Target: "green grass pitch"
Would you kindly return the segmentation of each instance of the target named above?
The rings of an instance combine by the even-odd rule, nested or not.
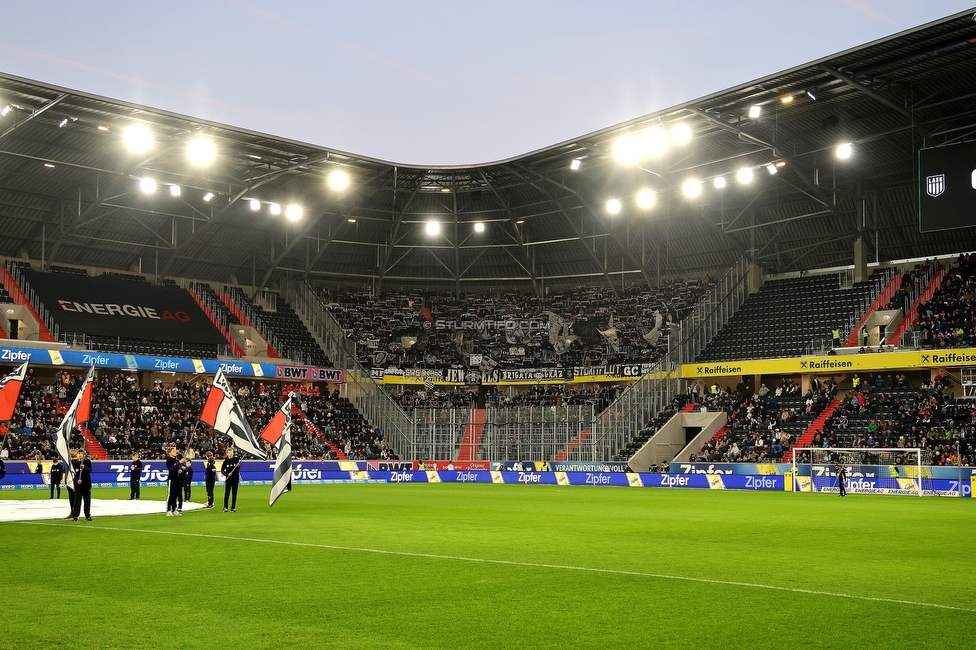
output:
[[[0,523],[0,648],[398,648],[623,647],[976,648],[975,504],[969,499],[851,496],[715,491],[537,486],[414,484],[297,486],[268,509],[268,487],[243,486],[237,514],[195,510],[178,519],[157,515],[100,518],[92,522]],[[126,490],[95,490],[95,498],[124,498]],[[44,498],[46,493],[6,493],[3,498]],[[145,489],[144,498],[163,499],[162,489]]]

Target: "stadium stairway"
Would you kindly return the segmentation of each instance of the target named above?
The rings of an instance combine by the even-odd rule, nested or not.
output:
[[[888,339],[887,344],[895,347],[899,344],[902,337],[909,327],[917,322],[919,308],[931,300],[936,291],[940,288],[943,279],[947,270],[940,270],[929,283],[901,322]]]
[[[238,357],[245,356],[243,351],[237,343],[233,339],[221,323],[217,320],[212,312],[209,308],[199,296],[191,287],[187,287],[186,290],[222,335],[227,341],[234,355]]]
[[[843,344],[844,347],[855,347],[859,345],[859,334],[862,328],[871,314],[880,309],[884,308],[901,286],[903,278],[903,274],[896,274],[891,279],[852,330]]]
[[[248,327],[252,327],[257,331],[258,329],[243,312],[234,300],[227,294],[223,292],[218,292],[219,297],[238,321],[241,324]],[[269,358],[280,358],[280,356],[269,341],[266,341]]]
[[[336,446],[332,441],[325,438],[321,431],[312,421],[308,419],[304,412],[296,406],[293,405],[292,410],[293,416],[297,417],[303,421],[308,429],[309,429],[328,444],[331,450],[335,455],[337,459],[343,461],[348,460],[348,458],[343,451]]]
[[[37,313],[16,281],[7,268],[2,268],[0,271],[0,281],[15,304],[26,306],[36,321],[39,329],[38,335],[41,341],[50,342],[56,342],[54,337],[44,322]]]
[[[86,427],[81,427],[80,429],[86,441],[86,447],[95,460],[110,460],[107,452],[94,435],[89,432]]]
[[[576,451],[586,439],[588,439],[592,432],[591,427],[584,430],[577,436],[561,451],[552,459],[556,462],[563,462],[568,460],[570,454]]]
[[[486,413],[486,409],[482,408],[473,408],[467,423],[461,445],[456,460],[459,461],[473,461],[477,459],[480,448],[485,423]]]
[[[784,454],[781,462],[787,463],[792,462],[794,449],[800,447],[807,447],[813,440],[817,431],[821,431],[827,418],[831,417],[834,412],[841,402],[839,399],[834,399],[828,405],[795,442],[788,451]]]

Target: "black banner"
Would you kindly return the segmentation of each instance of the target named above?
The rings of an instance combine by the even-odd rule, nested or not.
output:
[[[561,381],[571,381],[574,376],[572,368],[536,368],[532,369],[502,369],[500,372],[500,381],[550,381],[554,380]]]
[[[219,345],[228,343],[185,289],[174,286],[159,286],[108,275],[93,277],[60,273],[45,273],[24,269],[22,273],[62,331],[81,333],[88,335]]]
[[[919,150],[919,232],[928,232],[976,226],[976,142],[967,142],[954,145]]]

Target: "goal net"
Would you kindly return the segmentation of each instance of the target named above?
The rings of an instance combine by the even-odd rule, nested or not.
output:
[[[839,493],[837,473],[840,465],[846,470],[845,486],[848,493],[930,496],[938,494],[933,485],[929,451],[917,448],[796,448],[793,457],[793,486],[796,491]]]

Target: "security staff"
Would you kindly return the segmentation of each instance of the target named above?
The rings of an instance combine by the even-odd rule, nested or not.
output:
[[[224,505],[223,512],[227,513],[229,497],[233,494],[232,499],[230,504],[231,512],[236,512],[236,503],[238,492],[240,477],[240,459],[235,456],[234,448],[229,447],[226,452],[226,457],[222,464],[221,472],[225,475],[225,482]]]
[[[181,512],[178,509],[178,500],[181,495],[182,485],[181,479],[182,473],[182,465],[177,458],[177,451],[174,447],[167,451],[166,463],[168,474],[168,492],[166,516],[180,516]]]
[[[213,452],[206,452],[205,471],[205,481],[207,496],[207,503],[206,508],[213,508],[214,498],[214,490],[216,481],[217,471],[216,465]]]
[[[840,331],[838,327],[832,328],[832,333],[833,347],[836,348],[840,347],[841,344]]]
[[[869,343],[870,333],[867,326],[863,326],[861,332],[861,345],[866,347]]]
[[[65,472],[65,467],[59,459],[55,459],[52,463],[50,473],[50,499],[60,499],[61,493],[61,486],[64,482]],[[55,492],[56,491],[57,495],[55,498]]]
[[[140,459],[138,453],[132,453],[132,461],[130,464],[130,495],[129,500],[140,499],[141,495],[141,472],[143,468],[143,464]]]

